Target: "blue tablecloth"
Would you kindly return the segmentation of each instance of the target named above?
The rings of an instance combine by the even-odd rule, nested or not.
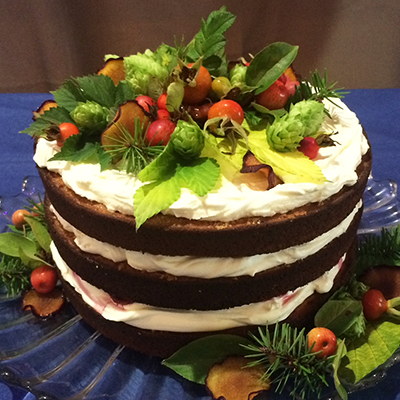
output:
[[[360,89],[354,90],[346,96],[345,101],[352,110],[356,112],[372,144],[374,160],[373,165],[373,175],[375,180],[392,179],[400,183],[400,89]],[[24,177],[31,175],[37,176],[38,174],[32,160],[33,142],[29,136],[17,133],[31,123],[32,113],[42,102],[50,97],[48,94],[33,93],[17,94],[0,94],[0,124],[1,128],[0,153],[0,196],[9,196],[19,194]],[[400,365],[392,368],[383,383],[378,385],[374,388],[352,396],[353,399],[400,399]],[[0,381],[0,400],[6,400],[33,399],[30,395],[19,389],[8,386]]]

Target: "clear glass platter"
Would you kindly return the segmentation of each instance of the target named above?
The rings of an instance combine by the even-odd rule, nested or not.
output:
[[[99,399],[116,400],[146,400],[150,399],[171,400],[212,400],[205,387],[188,382],[160,364],[160,359],[142,355],[118,345],[105,338],[86,324],[70,305],[58,316],[48,320],[39,320],[29,312],[21,312],[21,297],[8,298],[0,287],[0,398],[6,386],[2,382],[27,390],[20,399],[29,400],[37,399],[44,400],[95,400]],[[370,179],[364,197],[364,213],[359,231],[359,235],[378,234],[383,227],[392,227],[400,224],[400,203],[397,197],[397,184],[391,180],[377,181]],[[0,232],[4,231],[10,222],[13,211],[26,205],[27,197],[37,201],[43,189],[40,179],[36,177],[29,177],[24,180],[21,193],[17,196],[0,198]],[[382,397],[372,390],[394,367],[400,360],[400,351],[385,364],[356,386],[349,388],[349,392],[357,394],[361,389],[370,388],[362,392],[362,399],[389,399],[387,393]],[[269,399],[282,399],[288,397],[275,394],[271,391],[265,396]],[[325,399],[336,398],[332,393],[327,393]],[[396,380],[397,390],[400,394],[400,380]],[[394,381],[387,379],[393,387]],[[399,398],[393,394],[392,399]]]

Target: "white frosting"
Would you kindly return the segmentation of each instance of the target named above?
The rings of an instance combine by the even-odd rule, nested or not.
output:
[[[333,267],[319,278],[306,285],[284,295],[264,302],[256,303],[220,310],[201,311],[195,310],[178,310],[155,307],[138,303],[124,305],[118,304],[104,291],[83,280],[71,270],[61,257],[53,242],[51,248],[53,258],[63,277],[82,297],[83,301],[94,309],[107,320],[122,322],[139,328],[175,332],[193,332],[216,331],[242,326],[272,324],[284,320],[307,298],[316,292],[321,293],[327,293],[332,287],[335,278],[345,257],[344,255],[339,263]]]
[[[100,255],[115,262],[126,261],[133,268],[150,272],[161,271],[176,276],[186,276],[207,279],[222,277],[232,277],[246,275],[253,276],[258,273],[282,264],[290,264],[316,253],[338,236],[346,232],[354,217],[362,205],[361,199],[354,209],[339,225],[307,243],[291,247],[272,253],[236,258],[228,257],[224,258],[214,257],[205,258],[188,256],[172,256],[156,255],[128,250],[99,241],[86,235],[74,227],[65,220],[53,209],[53,211],[65,230],[72,232],[75,236],[75,244],[84,252]]]
[[[334,99],[341,109],[326,101],[325,105],[332,116],[332,121],[327,118],[321,130],[339,133],[333,137],[340,145],[320,149],[318,158],[314,160],[328,180],[320,185],[309,183],[290,183],[279,185],[269,191],[254,191],[244,184],[236,186],[223,178],[221,188],[202,197],[197,196],[188,190],[182,190],[182,196],[171,207],[162,212],[180,217],[209,220],[228,221],[248,216],[266,217],[279,213],[283,213],[308,203],[321,201],[340,191],[346,185],[354,185],[357,180],[356,169],[362,157],[368,150],[368,144],[362,132],[362,128],[354,113],[349,110],[342,101]],[[80,164],[62,161],[47,161],[59,150],[55,141],[51,142],[41,139],[38,142],[34,159],[38,166],[60,173],[65,184],[80,196],[105,204],[110,211],[118,211],[133,216],[133,196],[138,187],[142,184],[135,176],[114,170],[108,170],[101,172],[99,164]],[[291,201],[287,201],[289,195]]]

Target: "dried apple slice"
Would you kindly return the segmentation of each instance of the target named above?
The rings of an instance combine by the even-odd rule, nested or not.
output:
[[[266,391],[270,389],[270,384],[269,380],[261,380],[264,373],[263,368],[259,365],[247,368],[248,362],[246,358],[238,356],[230,356],[221,363],[214,365],[210,370],[206,379],[206,386],[211,393],[214,399],[221,400],[251,400],[261,392]]]
[[[144,112],[142,107],[134,100],[130,100],[119,106],[116,116],[113,121],[105,130],[102,134],[101,143],[106,151],[110,151],[123,141],[123,130],[126,129],[133,138],[135,135],[135,119],[139,119],[140,124],[143,128],[144,133],[150,121],[149,117]]]
[[[116,86],[120,81],[125,80],[125,73],[124,62],[122,57],[118,58],[112,58],[107,60],[104,65],[102,69],[101,69],[96,73],[99,75],[105,75],[110,77],[113,81]]]
[[[279,184],[283,183],[280,179],[274,172],[272,167],[266,164],[261,163],[254,155],[252,152],[248,151],[243,158],[243,166],[240,172],[243,174],[249,174],[240,178],[241,182],[246,184],[253,190],[263,191],[271,189]]]
[[[35,110],[37,111],[33,111],[33,120],[35,121],[38,117],[51,108],[57,107],[57,103],[53,100],[48,99],[50,100],[46,100]]]
[[[46,294],[42,294],[38,292],[33,289],[28,290],[23,297],[23,310],[30,310],[36,317],[43,318],[47,318],[55,315],[62,311],[66,301],[61,288],[57,287],[51,292]]]

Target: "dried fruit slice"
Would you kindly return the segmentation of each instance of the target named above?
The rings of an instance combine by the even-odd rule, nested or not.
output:
[[[216,364],[211,368],[206,379],[206,386],[211,393],[214,399],[221,400],[251,400],[261,392],[266,391],[270,389],[270,381],[261,379],[264,373],[262,366],[247,367],[248,361],[246,358],[238,356],[232,356],[225,359],[222,363]]]
[[[139,119],[141,127],[142,125],[144,133],[150,121],[149,117],[145,115],[142,107],[134,100],[130,100],[119,106],[117,113],[113,121],[105,130],[102,134],[101,143],[105,150],[112,150],[117,145],[123,143],[123,130],[125,129],[133,138],[135,135],[135,119]]]
[[[102,69],[101,69],[96,73],[99,75],[105,75],[110,77],[113,81],[116,86],[120,81],[125,80],[125,71],[124,62],[122,57],[119,58],[112,58],[107,60]]]
[[[57,314],[62,310],[64,306],[66,301],[61,288],[57,287],[51,292],[46,294],[42,294],[32,289],[26,292],[23,297],[23,310],[30,310],[36,317],[43,318],[47,318],[53,316]]]
[[[266,164],[261,163],[254,155],[252,152],[248,151],[243,158],[243,166],[240,172],[247,175],[241,178],[242,183],[246,184],[253,190],[263,191],[268,190],[282,183],[280,179],[274,172],[272,167]]]
[[[46,100],[35,110],[37,111],[33,111],[33,120],[35,121],[41,115],[46,111],[50,109],[50,108],[57,107],[57,103],[53,100]]]

